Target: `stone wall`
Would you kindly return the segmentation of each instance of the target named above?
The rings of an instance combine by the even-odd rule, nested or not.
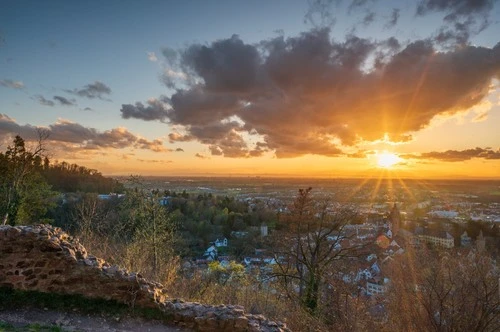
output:
[[[176,299],[169,299],[166,292],[160,284],[146,280],[140,274],[129,272],[116,266],[111,266],[103,260],[88,254],[83,246],[60,229],[45,225],[35,226],[0,226],[0,287],[11,287],[17,289],[68,294],[77,294],[92,298],[101,298],[139,307],[158,308],[180,325],[199,331],[289,331],[283,324],[270,321],[263,316],[246,314],[241,306],[215,306],[186,302]]]

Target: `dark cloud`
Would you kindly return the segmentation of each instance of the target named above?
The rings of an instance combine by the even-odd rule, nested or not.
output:
[[[93,111],[93,109],[89,107],[86,107],[82,110],[87,111]]]
[[[34,96],[35,101],[36,100],[42,105],[51,107],[56,106],[56,103],[62,106],[75,106],[77,102],[73,99],[68,99],[64,97],[60,96],[53,96],[51,100],[44,97],[40,95],[38,95]]]
[[[376,16],[375,12],[371,11],[370,11],[368,12],[367,12],[363,19],[363,24],[366,28],[368,26],[375,21],[375,16]]]
[[[157,120],[164,121],[168,116],[168,111],[166,107],[162,101],[157,99],[152,99],[147,102],[147,106],[140,102],[138,102],[134,105],[128,104],[123,104],[121,110],[120,110],[122,118],[127,119],[134,118],[143,120],[148,121]]]
[[[20,125],[11,118],[6,115],[0,114],[0,136],[19,135],[28,140],[36,139],[36,132],[37,128],[42,128],[46,130],[49,135],[48,141],[53,142],[59,142],[68,144],[79,149],[89,150],[113,148],[115,149],[132,148],[150,150],[156,152],[164,152],[168,151],[163,145],[162,140],[148,140],[140,137],[130,132],[124,128],[114,128],[110,130],[103,131],[99,131],[95,128],[85,127],[80,124],[65,120],[61,120],[46,127],[37,127],[30,125]]]
[[[175,65],[177,64],[179,55],[177,50],[168,47],[164,47],[161,52],[167,61],[167,63],[171,65]]]
[[[203,155],[199,153],[197,153],[196,152],[195,157],[202,159],[209,159],[208,157]]]
[[[185,151],[181,148],[176,148],[175,151],[178,152],[183,152]]]
[[[207,91],[214,92],[226,91],[241,92],[247,92],[255,86],[259,72],[259,52],[254,46],[246,44],[235,34],[231,38],[217,41],[208,46],[196,44],[189,47],[182,53],[182,65],[204,80],[204,87]]]
[[[448,115],[467,110],[487,97],[492,80],[500,77],[500,43],[493,48],[466,46],[443,52],[436,49],[431,39],[414,41],[403,48],[395,37],[378,42],[350,35],[341,41],[331,40],[328,28],[306,32],[291,38],[281,36],[253,45],[246,44],[236,36],[204,46],[195,45],[180,53],[184,71],[197,78],[196,82],[176,91],[171,97],[163,99],[170,109],[156,118],[184,127],[185,134],[174,133],[169,135],[170,142],[195,140],[207,145],[211,154],[235,157],[248,157],[272,151],[279,157],[292,157],[307,154],[333,156],[342,155],[342,148],[364,142],[383,139],[387,135],[392,142],[405,142],[412,139],[412,134],[426,127],[436,115]],[[250,145],[245,135],[255,135],[261,145]]]
[[[92,99],[98,99],[110,101],[107,97],[111,94],[112,91],[110,87],[103,83],[99,81],[95,81],[94,83],[88,84],[81,88],[82,89],[64,90],[67,92],[78,96],[87,98]]]
[[[2,79],[4,80],[0,80],[0,86],[1,86],[14,89],[24,89],[25,86],[24,86],[23,82],[19,81],[15,81],[10,79]]]
[[[348,8],[349,11],[355,10],[355,9],[364,7],[370,2],[374,2],[377,0],[352,0]]]
[[[497,0],[420,0],[417,5],[417,15],[424,15],[430,12],[435,11],[439,11],[446,12],[450,16],[467,16],[473,14],[481,14],[490,11]]]
[[[4,137],[10,135],[19,135],[27,139],[36,139],[36,134],[37,128],[28,124],[29,125],[20,126],[15,120],[11,118],[7,115],[0,113],[0,136]]]
[[[499,160],[500,158],[500,149],[496,150],[488,148],[481,148],[477,147],[473,149],[459,150],[449,150],[442,152],[432,152],[422,153],[418,155],[413,154],[405,155],[400,156],[407,159],[434,159],[442,161],[457,162],[469,160],[474,158],[478,158],[490,160],[494,159]]]
[[[332,27],[336,23],[336,19],[332,11],[332,6],[336,5],[337,7],[341,2],[341,0],[309,0],[308,3],[308,9],[304,17],[304,22],[313,26],[317,28],[328,27]]]
[[[400,9],[398,8],[393,8],[389,19],[385,26],[385,28],[391,28],[397,25],[400,15]]]
[[[48,106],[52,107],[55,106],[55,102],[51,100],[49,100],[40,95],[33,96],[41,105]]]
[[[203,86],[195,86],[187,90],[179,90],[170,98],[170,103],[174,111],[169,114],[170,120],[175,124],[189,125],[192,124],[203,125],[216,119],[223,119],[236,113],[240,107],[239,96],[230,92],[226,93],[220,92],[216,94]]]
[[[488,27],[490,23],[489,17],[494,5],[499,0],[420,0],[417,5],[416,12],[416,16],[422,16],[432,12],[443,12],[445,15],[443,19],[443,26],[436,32],[435,40],[440,43],[453,47],[457,45],[463,45],[468,44],[470,37],[479,33]]]
[[[67,106],[73,106],[75,105],[75,101],[74,99],[70,100],[64,97],[60,96],[54,96],[53,99],[57,101],[62,105]]]

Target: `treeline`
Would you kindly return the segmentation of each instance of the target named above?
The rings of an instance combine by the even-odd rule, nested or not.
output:
[[[44,142],[47,137],[39,132],[39,139],[33,147],[27,148],[25,142],[20,136],[16,136],[13,141],[4,152],[0,152],[0,212],[3,224],[11,224],[45,222],[49,211],[55,208],[60,192],[90,192],[99,193],[120,192],[124,190],[123,186],[115,180],[107,178],[97,171],[73,164],[64,162],[51,165],[50,160],[44,154]]]
[[[104,177],[101,173],[94,169],[90,169],[76,164],[70,164],[63,161],[63,162],[51,164],[47,157],[44,160],[44,165],[41,171],[42,175],[51,186],[55,190],[62,192],[74,192],[97,193],[122,193],[124,189],[123,185],[115,179]]]

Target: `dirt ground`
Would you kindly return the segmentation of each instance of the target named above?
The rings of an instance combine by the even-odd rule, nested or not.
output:
[[[180,331],[187,332],[192,330],[179,327],[164,325],[160,322],[156,321],[146,321],[142,319],[128,317],[124,318],[114,317],[106,317],[87,315],[76,312],[63,312],[51,310],[37,309],[9,309],[5,310],[0,310],[0,322],[8,323],[16,327],[24,327],[29,324],[52,325],[56,325],[60,327],[65,331],[88,331],[123,332],[133,331],[148,332],[169,332]]]

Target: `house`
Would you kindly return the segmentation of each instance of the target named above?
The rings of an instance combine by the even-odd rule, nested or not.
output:
[[[452,235],[445,231],[434,231],[422,228],[423,227],[417,227],[413,241],[415,246],[419,246],[422,242],[436,247],[447,248],[454,248],[454,239]]]
[[[268,236],[268,226],[266,224],[262,224],[260,227],[260,233],[261,237],[265,237]]]
[[[461,236],[461,245],[462,247],[466,247],[470,246],[472,241],[471,236],[470,238],[465,230],[464,232]]]
[[[389,278],[374,278],[367,280],[367,285],[366,289],[367,295],[377,295],[386,293],[388,286],[389,282]]]
[[[228,246],[228,242],[227,238],[226,238],[219,240],[220,239],[216,239],[214,243],[215,247],[226,247]]]
[[[159,199],[159,201],[160,205],[165,206],[169,205],[171,196],[166,196]]]
[[[206,260],[211,261],[215,260],[217,257],[218,253],[216,247],[213,245],[211,245],[205,252],[203,256]]]

